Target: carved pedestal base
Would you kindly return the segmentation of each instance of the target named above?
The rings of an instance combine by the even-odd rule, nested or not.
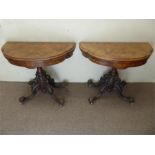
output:
[[[93,104],[95,100],[99,99],[105,92],[109,92],[116,91],[117,93],[121,98],[129,103],[130,103],[134,102],[134,98],[132,97],[128,97],[123,95],[123,89],[126,84],[126,82],[125,81],[121,81],[121,78],[120,80],[117,70],[118,69],[112,68],[109,72],[100,78],[99,82],[95,83],[94,84],[92,80],[89,80],[88,82],[88,86],[98,87],[99,89],[99,93],[94,97],[90,97],[88,100],[90,104]]]
[[[56,84],[52,78],[47,74],[46,73],[41,67],[38,67],[37,70],[35,79],[34,79],[28,83],[31,87],[31,95],[26,97],[24,96],[20,97],[19,100],[22,104],[30,100],[36,95],[38,91],[41,91],[43,93],[47,93],[60,105],[64,105],[64,100],[61,100],[54,95],[54,89],[52,88],[56,88],[61,86],[57,84]]]

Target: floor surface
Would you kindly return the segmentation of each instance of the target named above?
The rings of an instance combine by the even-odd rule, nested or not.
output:
[[[89,96],[92,96],[98,92],[95,88],[88,88],[86,84],[70,84],[67,86],[68,90],[64,89],[57,89],[56,92],[57,96],[65,97],[66,103],[64,107],[59,106],[46,94],[39,94],[31,101],[22,106],[18,101],[18,97],[20,96],[29,94],[30,92],[29,86],[25,83],[7,82],[0,82],[0,135],[21,134],[78,134],[82,134],[86,135],[91,134],[155,134],[155,103],[154,99],[155,93],[154,85],[150,83],[140,83],[128,84],[128,86],[125,90],[125,93],[135,97],[135,103],[130,105],[120,99],[117,95],[113,93],[109,94],[105,94],[103,98],[97,101],[94,105],[90,105],[87,100]]]

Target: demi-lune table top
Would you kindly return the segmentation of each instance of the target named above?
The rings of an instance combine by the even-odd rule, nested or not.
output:
[[[2,47],[2,51],[4,55],[8,60],[11,63],[18,66],[21,66],[29,68],[33,68],[47,66],[59,63],[72,55],[75,48],[75,43],[71,42],[8,42]]]
[[[153,51],[153,49],[149,43],[141,42],[81,42],[80,44],[80,48],[84,56],[85,56],[91,60],[92,61],[99,64],[107,66],[114,67],[119,69],[123,69],[129,67],[139,66],[145,64],[147,60],[150,56]]]

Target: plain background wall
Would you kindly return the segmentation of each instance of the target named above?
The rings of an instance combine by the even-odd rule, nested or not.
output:
[[[132,42],[136,41],[137,42],[149,42],[155,49],[155,20],[91,20],[64,20],[27,20],[0,20],[0,47],[7,41],[73,41],[77,42],[76,49],[72,57],[57,65],[51,66],[47,68],[49,72],[57,81],[61,81],[66,80],[70,82],[86,82],[90,78],[98,80],[103,73],[109,68],[107,67],[98,65],[91,62],[87,59],[81,55],[78,45],[79,41],[103,41]],[[155,53],[153,53],[149,60],[145,65],[138,67],[131,68],[124,70],[120,71],[121,77],[129,82],[155,82]],[[33,68],[32,70],[21,67],[11,65],[3,56],[0,51],[0,81],[28,81],[34,77],[35,71]]]

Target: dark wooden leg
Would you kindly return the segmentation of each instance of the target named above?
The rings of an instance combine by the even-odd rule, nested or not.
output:
[[[89,80],[88,82],[88,86],[90,86],[99,87],[100,93],[96,96],[88,99],[89,103],[91,103],[91,104],[96,100],[100,98],[103,94],[103,93],[108,92],[116,91],[121,98],[129,103],[134,102],[134,98],[132,97],[128,97],[123,95],[123,89],[126,84],[126,82],[125,81],[121,81],[121,78],[120,80],[117,70],[118,69],[112,68],[110,71],[100,78],[99,82],[95,83],[94,84],[92,80]]]
[[[48,92],[51,96],[53,100],[54,99],[55,102],[62,106],[64,105],[65,101],[64,99],[59,99],[54,93],[52,86],[50,84],[50,87],[48,87]]]
[[[36,95],[39,90],[39,85],[36,79],[35,77],[35,79],[31,81],[28,83],[31,87],[31,95],[29,96],[23,96],[19,98],[19,101],[23,104],[30,100]]]
[[[134,98],[132,97],[126,96],[123,94],[123,90],[119,84],[116,88],[116,91],[118,94],[123,100],[128,102],[129,103],[133,103],[134,102]]]
[[[88,101],[90,104],[94,104],[94,103],[96,100],[101,98],[102,94],[100,93],[97,94],[97,95],[93,97],[90,97],[89,96]]]
[[[64,99],[60,99],[54,94],[51,95],[51,96],[54,100],[56,102],[60,105],[63,106],[65,102],[65,100]]]
[[[29,84],[31,87],[31,92],[32,92],[30,96],[25,97],[23,96],[19,98],[19,101],[22,103],[24,103],[30,100],[36,95],[38,91],[41,91],[43,93],[49,93],[52,97],[58,104],[62,105],[64,104],[64,100],[63,102],[54,95],[54,89],[52,88],[56,88],[56,84],[54,80],[55,79],[53,79],[47,74],[46,73],[41,67],[38,67],[37,70],[35,79],[31,80],[29,83]]]
[[[19,100],[22,104],[23,104],[32,99],[37,93],[38,92],[31,92],[33,93],[29,96],[24,97],[26,96],[24,96],[20,97]]]

